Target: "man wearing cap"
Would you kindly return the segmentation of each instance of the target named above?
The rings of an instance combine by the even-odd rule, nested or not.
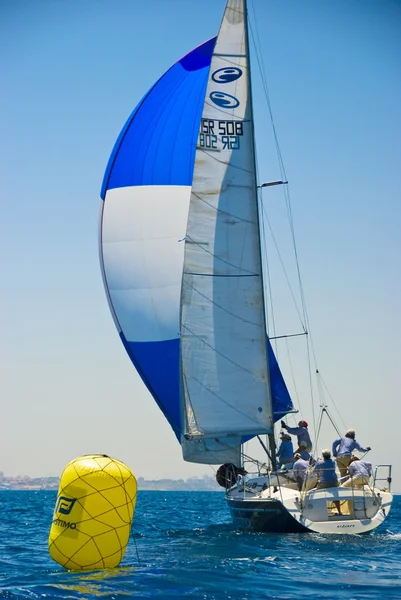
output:
[[[342,485],[342,487],[349,487],[362,488],[364,485],[368,485],[372,472],[372,464],[367,461],[362,461],[356,456],[352,456],[348,468],[350,476]]]
[[[289,434],[293,435],[297,435],[298,443],[299,448],[302,441],[306,442],[306,447],[304,448],[307,452],[311,452],[312,448],[312,444],[310,436],[307,428],[309,424],[305,420],[301,420],[298,424],[298,427],[288,427],[283,420],[281,423],[282,428],[286,429]]]
[[[299,447],[295,452],[295,453],[299,453],[302,459],[305,460],[310,461],[311,459],[311,454],[306,450],[307,446],[307,442],[306,441],[302,441],[299,446]]]
[[[294,460],[294,454],[293,445],[291,440],[291,436],[283,432],[280,435],[281,444],[277,453],[277,457],[279,457],[279,466],[281,467],[286,466],[290,469],[292,465]]]
[[[315,487],[317,482],[317,478],[315,474],[311,472],[311,466],[309,461],[303,459],[299,453],[296,453],[294,457],[296,461],[293,467],[293,471],[298,487],[299,491],[307,491]]]
[[[355,438],[355,430],[351,429],[346,431],[345,436],[338,439],[333,442],[332,451],[337,463],[342,478],[347,474],[348,466],[350,463],[353,450],[358,450],[361,452],[367,452],[371,450],[370,446],[365,448],[358,443]]]

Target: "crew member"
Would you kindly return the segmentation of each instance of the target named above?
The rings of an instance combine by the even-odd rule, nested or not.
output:
[[[286,433],[282,432],[280,435],[281,444],[277,453],[277,457],[279,457],[279,466],[281,467],[285,466],[291,468],[294,461],[294,453],[292,441],[291,436]]]
[[[322,489],[336,487],[339,485],[336,471],[336,462],[331,458],[331,454],[330,450],[326,449],[322,451],[322,458],[316,464],[313,471],[318,477],[317,489]],[[338,515],[342,515],[341,507],[341,503],[338,499],[333,501],[338,511]]]
[[[300,420],[297,427],[288,427],[283,420],[281,423],[282,428],[286,429],[289,434],[293,435],[297,435],[298,447],[300,447],[301,442],[305,441],[307,445],[304,449],[308,452],[311,452],[312,448],[312,444],[310,436],[308,430],[308,423],[304,420]]]
[[[365,485],[368,485],[372,472],[372,464],[369,462],[360,460],[357,456],[352,456],[349,464],[348,469],[350,476],[342,485],[341,487],[350,487],[361,488]]]
[[[347,474],[348,466],[350,463],[353,450],[358,450],[361,452],[367,452],[371,450],[371,448],[362,446],[355,440],[355,430],[349,429],[345,432],[345,436],[334,441],[332,447],[333,456],[336,457],[336,461],[340,472],[341,477],[343,477]]]
[[[317,482],[316,474],[311,473],[310,464],[308,460],[304,460],[299,453],[296,453],[294,457],[296,461],[293,466],[293,471],[295,478],[297,482],[299,491],[307,491],[315,487]]]

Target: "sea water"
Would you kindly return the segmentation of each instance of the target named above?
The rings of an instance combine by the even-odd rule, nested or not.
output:
[[[112,599],[141,598],[169,599],[186,598],[203,600],[280,599],[388,599],[401,598],[401,496],[395,496],[392,511],[384,524],[371,534],[332,536],[317,534],[265,534],[239,531],[231,523],[223,492],[179,492],[139,491],[133,528],[126,554],[119,569],[87,573],[67,572],[51,560],[47,548],[47,541],[56,495],[54,491],[0,491],[0,598],[18,599],[55,598],[59,599],[92,598]]]

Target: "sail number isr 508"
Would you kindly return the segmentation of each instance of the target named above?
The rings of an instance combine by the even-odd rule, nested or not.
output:
[[[201,124],[198,142],[198,147],[202,148],[219,150],[230,149],[240,149],[240,138],[243,134],[243,125],[242,121],[222,121],[218,120],[202,119]]]

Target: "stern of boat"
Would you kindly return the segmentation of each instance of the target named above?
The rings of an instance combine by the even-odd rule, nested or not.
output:
[[[291,472],[279,473],[255,477],[247,480],[243,479],[227,491],[226,499],[234,524],[240,528],[264,532],[278,532],[287,533],[310,532],[337,534],[357,534],[366,533],[378,527],[386,518],[390,510],[393,497],[388,487],[381,488],[365,485],[360,488],[337,487],[322,489],[313,489],[309,491],[299,491],[296,483],[291,477]],[[378,484],[380,480],[375,477],[373,485]]]

